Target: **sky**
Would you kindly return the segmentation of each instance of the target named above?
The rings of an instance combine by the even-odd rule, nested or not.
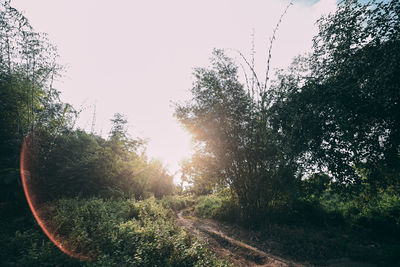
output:
[[[205,67],[209,65],[209,59],[214,48],[225,49],[234,48],[249,56],[251,49],[253,31],[256,56],[256,69],[261,77],[265,67],[269,40],[275,26],[288,3],[286,0],[203,0],[199,1],[189,0],[130,1],[126,0],[58,0],[12,0],[11,4],[26,16],[36,31],[47,33],[49,40],[57,46],[60,57],[59,62],[67,67],[63,77],[54,84],[55,88],[62,92],[62,100],[82,110],[78,123],[79,127],[90,131],[95,110],[95,133],[107,136],[111,128],[110,120],[116,112],[125,114],[129,122],[129,132],[131,136],[149,139],[147,151],[149,156],[162,160],[172,175],[179,169],[179,160],[190,156],[191,139],[190,135],[173,116],[174,111],[173,102],[180,102],[190,99],[189,91],[193,81],[192,72],[195,67]],[[317,33],[315,22],[321,15],[334,11],[336,7],[336,0],[298,0],[288,11],[278,30],[272,53],[271,68],[285,68],[295,56],[310,50],[313,36]],[[233,51],[229,49],[228,55],[238,57]]]

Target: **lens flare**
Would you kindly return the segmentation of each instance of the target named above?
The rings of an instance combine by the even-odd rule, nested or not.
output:
[[[25,136],[21,152],[20,165],[21,179],[25,195],[29,206],[35,219],[43,231],[46,235],[59,249],[70,257],[84,261],[88,261],[92,259],[81,254],[75,252],[65,244],[65,241],[63,245],[63,237],[56,235],[56,231],[53,231],[49,226],[49,222],[44,219],[40,211],[40,204],[36,196],[35,191],[32,185],[35,178],[32,172],[32,163],[33,165],[32,157],[33,153],[32,152],[33,137],[30,133],[30,135]]]

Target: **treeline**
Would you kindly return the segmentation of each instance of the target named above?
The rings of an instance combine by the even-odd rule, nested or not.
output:
[[[148,159],[145,153],[145,144],[142,140],[129,138],[125,129],[126,120],[118,113],[114,116],[112,129],[107,139],[80,130],[68,129],[54,137],[45,131],[37,131],[26,138],[27,149],[23,153],[28,170],[34,178],[32,185],[36,193],[45,201],[63,197],[90,197],[94,196],[106,198],[134,198],[142,200],[152,195],[158,198],[174,193],[173,177],[167,173],[161,162]]]
[[[278,71],[274,79],[270,79],[268,65],[264,79],[255,72],[253,64],[243,56],[242,70],[223,50],[214,50],[210,68],[199,68],[195,70],[191,101],[176,106],[176,116],[186,128],[190,130],[197,142],[197,150],[193,158],[182,164],[182,176],[191,186],[189,190],[199,195],[228,190],[231,196],[230,204],[226,204],[224,213],[231,207],[234,215],[230,217],[243,222],[257,224],[284,218],[296,222],[318,220],[325,217],[319,211],[323,204],[336,214],[347,205],[346,214],[353,218],[362,218],[373,227],[384,228],[389,225],[392,231],[399,233],[400,145],[400,1],[371,1],[363,5],[357,1],[342,1],[335,13],[321,18],[318,22],[319,33],[313,38],[313,49],[311,53],[296,58],[288,69]],[[244,83],[238,78],[244,68]],[[377,224],[370,223],[378,221],[383,223]]]

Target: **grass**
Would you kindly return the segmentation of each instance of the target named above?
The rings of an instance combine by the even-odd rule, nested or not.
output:
[[[221,192],[223,193],[198,197],[196,206],[194,211],[197,216],[204,218],[210,218],[225,221],[235,222],[239,217],[240,219],[238,207],[235,201],[231,197],[230,195],[225,192]]]
[[[178,211],[193,205],[197,202],[196,201],[193,197],[189,196],[180,196],[172,195],[170,196],[165,196],[162,200],[161,198],[161,203],[164,208],[170,209],[174,211]]]
[[[81,261],[70,258],[64,254],[50,242],[37,225],[28,223],[24,228],[10,226],[7,222],[3,221],[1,236],[1,244],[4,249],[0,252],[2,266],[156,266],[226,266],[227,264],[217,258],[198,240],[191,237],[181,228],[175,225],[173,210],[165,207],[165,203],[174,203],[181,200],[169,200],[159,201],[153,198],[142,201],[128,200],[106,200],[98,198],[84,199],[73,198],[75,199],[62,199],[46,205],[45,212],[49,227],[56,229],[56,235],[62,239],[65,246],[79,254],[83,254],[91,258],[91,261]]]
[[[260,240],[259,244],[265,251],[269,250],[276,255],[297,261],[309,262],[318,265],[326,264],[333,259],[344,258],[375,264],[379,266],[400,266],[400,212],[400,199],[396,196],[383,194],[373,202],[361,204],[355,200],[349,200],[345,201],[334,195],[325,194],[318,202],[305,200],[298,201],[289,209],[283,209],[273,213],[268,223],[260,224],[253,230],[257,232]],[[238,214],[235,202],[222,193],[199,197],[195,210],[195,214],[200,217],[209,218],[237,223],[234,214]],[[247,238],[244,236],[236,238]]]

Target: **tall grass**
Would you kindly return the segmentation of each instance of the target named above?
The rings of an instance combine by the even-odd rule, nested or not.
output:
[[[200,217],[207,218],[211,218],[219,220],[235,222],[239,222],[241,217],[238,205],[235,199],[229,194],[222,192],[218,194],[209,195],[205,196],[200,196],[197,200],[197,204],[195,207],[195,214]]]
[[[63,244],[78,253],[83,254],[91,258],[90,262],[74,260],[60,252],[44,235],[37,226],[21,231],[2,233],[2,245],[8,244],[1,252],[2,266],[225,266],[226,264],[218,259],[205,248],[204,244],[186,234],[183,229],[174,224],[174,215],[171,209],[163,207],[161,203],[153,198],[142,201],[126,200],[107,200],[96,198],[86,200],[74,198],[76,199],[61,199],[47,206],[47,219],[52,221],[48,223],[56,229],[56,235],[63,238]]]

